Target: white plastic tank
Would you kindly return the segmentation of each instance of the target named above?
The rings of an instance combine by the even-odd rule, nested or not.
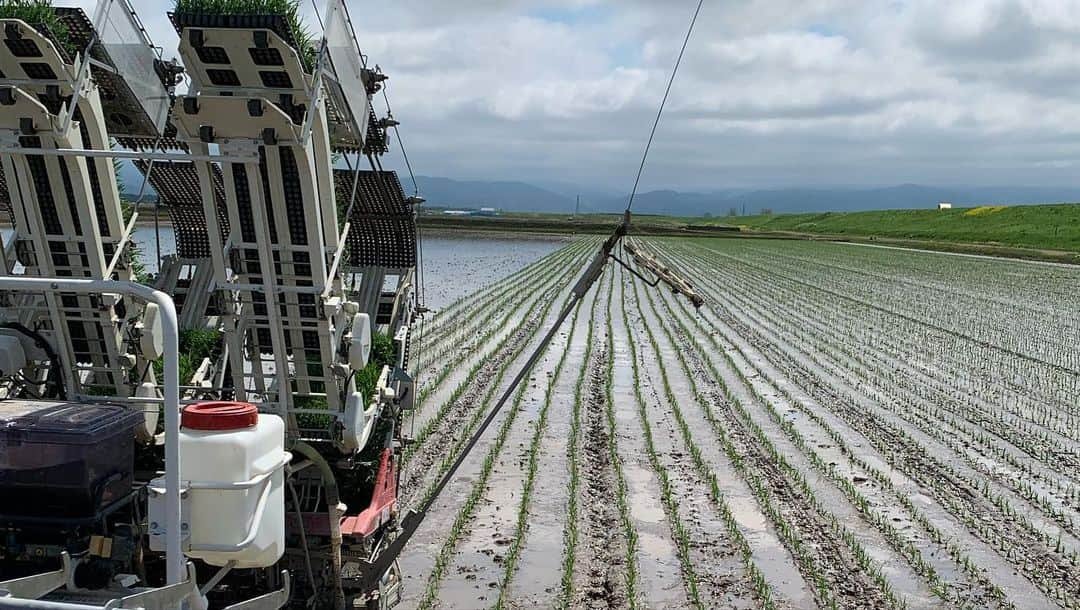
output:
[[[222,566],[234,560],[237,568],[271,567],[282,557],[285,548],[284,507],[284,466],[291,456],[284,450],[285,424],[278,416],[258,413],[254,405],[244,403],[212,402],[187,406],[182,413],[179,445],[181,479],[190,485],[187,517],[190,534],[190,557],[200,559],[211,565]]]

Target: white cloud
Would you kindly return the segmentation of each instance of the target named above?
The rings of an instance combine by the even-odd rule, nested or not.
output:
[[[707,2],[660,132],[645,187],[699,188],[749,184],[899,182],[1078,184],[1074,162],[1080,155],[1080,0],[712,0]],[[418,172],[452,177],[590,181],[625,188],[631,177],[695,2],[691,0],[402,0],[378,2],[348,0],[363,50],[389,73],[393,105]],[[177,44],[160,0],[133,0],[155,39],[169,50]]]

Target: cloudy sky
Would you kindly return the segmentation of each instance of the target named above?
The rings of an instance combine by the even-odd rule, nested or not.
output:
[[[659,134],[643,188],[695,189],[800,185],[1080,185],[1080,0],[707,0]],[[649,128],[696,0],[348,0],[362,49],[391,76],[388,93],[417,172],[460,179],[511,179],[572,182],[628,190]],[[177,40],[161,13],[168,0],[133,0],[158,45],[174,50]]]

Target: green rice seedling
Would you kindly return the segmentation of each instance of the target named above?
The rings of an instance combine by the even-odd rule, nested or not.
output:
[[[947,549],[952,557],[960,562],[965,571],[969,573],[982,583],[987,585],[995,598],[1005,599],[999,588],[986,582],[985,577],[967,557],[954,545],[949,545]],[[935,541],[942,543],[942,536],[910,505],[910,501],[905,496],[900,496],[901,503],[908,507],[917,520],[925,527]],[[993,530],[983,527],[979,530],[982,536],[993,536]],[[907,438],[902,431],[897,431],[900,438]],[[952,508],[950,512],[956,513]],[[890,455],[887,451],[886,458]]]
[[[47,35],[51,35],[61,46],[61,50],[73,59],[79,50],[70,40],[68,28],[64,22],[60,20],[53,9],[51,0],[8,0],[0,5],[0,19],[18,19],[35,28],[43,29]]]
[[[481,408],[475,410],[463,431],[443,458],[436,469],[436,479],[444,474],[450,467],[467,443],[473,432],[480,424],[486,414],[486,407],[491,401],[515,359],[523,353],[528,343],[539,332],[541,324],[537,324],[524,341],[519,341],[512,354],[506,360],[495,374],[494,380],[489,386],[480,402]],[[541,309],[538,318],[541,322],[546,318],[554,303],[552,299],[540,299],[546,303]],[[425,502],[431,498],[435,491],[436,482],[432,482],[423,495]]]
[[[507,291],[487,312],[486,316],[475,316],[475,324],[471,324],[464,329],[464,333],[468,333],[471,329],[486,329],[483,334],[477,341],[477,345],[486,345],[501,329],[506,328],[528,299],[518,299],[513,307],[508,310],[504,306],[511,301],[511,293]],[[452,336],[442,351],[437,353],[430,353],[429,359],[446,362],[432,381],[425,384],[418,394],[414,414],[422,411],[430,396],[470,355],[469,350],[461,350],[459,345]],[[518,294],[532,294],[549,283],[554,277],[567,275],[566,268],[573,268],[572,264],[563,265],[551,263],[532,275],[530,281],[523,286],[514,286],[513,291]],[[575,251],[573,260],[582,255],[584,251]],[[497,320],[493,320],[499,313],[504,314]],[[450,403],[444,402],[443,407]]]
[[[428,610],[434,606],[441,581],[452,560],[460,539],[486,489],[487,483],[511,429],[520,411],[527,384],[523,384],[516,390],[511,406],[511,410],[500,426],[468,496],[458,512],[447,539],[443,544],[427,582],[425,593],[417,607],[422,610]],[[462,436],[462,440],[447,454],[447,458],[439,468],[437,477],[441,477],[460,453],[461,449],[479,423],[479,416],[474,418]],[[480,409],[476,410],[477,416],[486,415],[493,392],[489,392]],[[492,386],[493,390],[501,383],[502,375],[515,358],[510,358],[502,368],[496,381]],[[434,487],[434,482],[424,495],[423,503],[430,500]],[[548,300],[540,319],[545,318],[554,301]],[[527,341],[518,349],[518,354],[523,350]]]
[[[314,69],[316,57],[315,38],[304,22],[299,9],[300,4],[299,0],[175,0],[174,12],[178,14],[229,15],[257,15],[280,16],[285,18],[289,33],[292,38],[304,68],[309,72]]]
[[[413,442],[404,450],[402,459],[403,467],[416,453],[441,424],[446,415],[467,389],[469,385],[483,367],[484,363],[480,361],[473,366],[466,377],[439,409],[436,415],[427,422],[416,435]],[[543,299],[538,299],[533,301],[522,319],[530,319]],[[498,353],[509,345],[513,335],[507,335],[494,349],[492,353]],[[526,301],[522,300],[504,317],[504,323],[508,322],[524,305]],[[561,277],[557,280],[555,289],[566,284],[572,276],[564,269]],[[488,391],[489,396],[494,390],[495,384]],[[505,365],[499,374],[505,374]],[[549,300],[543,311],[550,307]]]
[[[583,362],[576,379],[572,409],[570,435],[567,447],[567,466],[570,476],[568,493],[566,526],[564,532],[564,546],[562,566],[561,589],[556,605],[560,609],[570,609],[574,591],[573,585],[578,539],[578,495],[580,487],[580,471],[578,463],[578,451],[581,432],[581,418],[583,390],[589,361],[591,361],[595,327],[595,311],[599,299],[594,299],[592,311],[589,318]]]
[[[612,301],[615,274],[609,266],[606,305],[606,341],[605,394],[606,398],[605,413],[607,424],[609,457],[615,473],[616,485],[616,499],[623,531],[626,538],[626,564],[625,579],[628,601],[631,608],[639,608],[640,602],[637,587],[638,572],[637,557],[637,533],[631,518],[627,497],[627,485],[617,447],[617,428],[614,415],[613,376],[614,352],[612,318]]]
[[[570,351],[569,346],[573,341],[578,317],[583,303],[579,302],[573,313],[570,325],[567,348],[563,350],[558,362],[548,382],[535,431],[530,442],[526,476],[519,501],[517,519],[511,543],[504,557],[504,573],[499,586],[499,594],[494,607],[500,610],[506,607],[508,601],[507,596],[510,590],[509,585],[514,576],[525,539],[530,504],[539,467],[540,451],[544,435],[547,428],[548,415],[556,386],[559,380]]]
[[[639,364],[638,349],[631,329],[627,327],[627,341],[630,351],[633,373],[632,378],[639,422],[641,426],[647,455],[650,463],[660,482],[661,500],[670,523],[673,537],[676,543],[677,554],[680,562],[689,601],[694,607],[704,608],[698,588],[698,577],[690,557],[688,532],[681,520],[678,509],[678,503],[674,497],[668,472],[658,458],[644,398],[641,393],[642,378]],[[622,291],[620,302],[622,318],[629,326],[626,308],[625,291]]]

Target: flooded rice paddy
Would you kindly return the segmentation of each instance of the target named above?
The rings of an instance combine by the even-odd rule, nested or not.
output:
[[[402,558],[407,608],[546,607],[591,608],[1080,608],[1080,290],[1080,268],[823,243],[716,239],[647,239],[638,243],[687,276],[707,301],[700,310],[612,265],[564,327],[522,389],[497,419],[434,508]],[[423,498],[547,329],[599,241],[582,238],[446,307],[426,322],[422,350],[411,363],[420,385],[402,476],[404,506]]]

